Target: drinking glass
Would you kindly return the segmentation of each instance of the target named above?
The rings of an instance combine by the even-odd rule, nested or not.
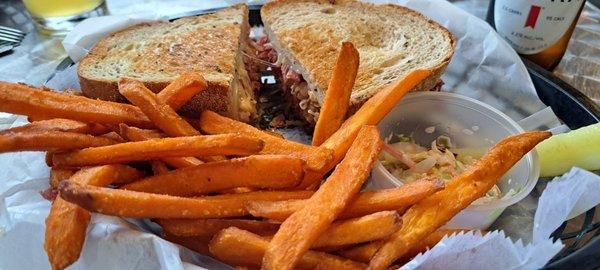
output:
[[[40,33],[51,36],[65,36],[76,24],[82,20],[90,17],[99,16],[107,14],[107,8],[104,0],[23,0],[24,4]]]

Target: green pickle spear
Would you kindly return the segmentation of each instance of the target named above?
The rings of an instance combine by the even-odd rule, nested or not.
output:
[[[540,176],[545,177],[561,175],[575,166],[588,170],[600,170],[600,123],[580,128],[566,133],[555,135],[539,144],[536,148],[538,153],[541,166]]]

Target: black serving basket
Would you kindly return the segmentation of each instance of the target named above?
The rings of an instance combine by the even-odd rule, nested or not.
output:
[[[541,101],[552,108],[555,113],[569,128],[574,129],[600,122],[600,107],[576,89],[544,69],[527,59],[523,59]],[[555,239],[560,239],[569,244],[546,265],[543,269],[600,269],[600,222],[594,222],[594,218],[597,206],[589,210],[584,215],[582,224],[577,226],[578,230],[568,232],[564,231],[570,221],[574,220],[565,221],[551,236]]]
[[[523,59],[541,101],[552,108],[555,113],[570,129],[574,129],[600,122],[600,107],[576,89],[552,74],[527,59]],[[584,214],[582,225],[577,226],[578,230],[566,232],[567,224],[573,220],[564,222],[551,236],[555,239],[560,239],[568,242],[560,253],[555,256],[543,269],[600,269],[600,222],[593,222],[596,209],[592,208]],[[249,21],[252,26],[261,26],[260,5],[250,6]]]

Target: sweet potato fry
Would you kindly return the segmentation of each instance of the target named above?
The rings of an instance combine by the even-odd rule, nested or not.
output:
[[[236,188],[228,189],[218,192],[221,194],[238,194],[250,192],[256,191],[258,190],[254,188],[242,187],[238,187]]]
[[[301,257],[338,216],[357,194],[369,173],[381,149],[382,142],[376,126],[364,126],[359,133],[359,139],[355,140],[344,159],[320,188],[306,203],[304,207],[293,214],[283,222],[280,229],[274,237],[266,250],[262,266],[265,269],[293,269]]]
[[[197,130],[192,127],[189,123],[184,120],[168,105],[164,102],[160,101],[154,93],[145,87],[143,83],[132,79],[123,78],[119,83],[119,92],[129,100],[133,104],[137,106],[153,123],[167,134],[171,136],[189,136],[202,135]]]
[[[50,187],[56,189],[61,181],[68,179],[74,174],[75,174],[77,170],[71,169],[51,168],[50,170],[49,179],[49,183]]]
[[[197,94],[206,89],[207,84],[203,77],[198,73],[187,72],[189,73],[184,73],[179,76],[174,80],[166,87],[157,94],[158,99],[167,104],[174,110],[178,110],[180,108]]]
[[[8,133],[0,135],[0,153],[8,152],[27,151],[38,151],[61,150],[69,150],[110,145],[117,143],[112,139],[77,133],[56,131],[43,131],[41,132],[30,132]]]
[[[280,200],[309,197],[312,193],[308,191],[274,191],[252,192],[248,193],[187,198],[116,189],[102,188],[82,185],[69,181],[63,181],[59,186],[60,195],[63,199],[76,204],[90,211],[114,216],[145,218],[215,218],[240,217],[248,214],[244,207],[245,203],[250,200]]]
[[[431,72],[427,70],[417,70],[407,75],[403,78],[373,96],[351,117],[343,124],[341,128],[326,140],[321,146],[334,150],[334,162],[342,159],[344,156],[362,125],[375,125],[389,113],[402,97],[426,78],[428,77]]]
[[[243,266],[236,266],[235,268],[234,266],[234,270],[259,270],[257,269]]]
[[[168,233],[163,233],[163,238],[168,241],[178,244],[198,253],[205,255],[210,256],[209,248],[208,245],[211,239],[210,237],[200,236],[179,236]]]
[[[373,241],[373,242],[357,246],[349,249],[343,250],[336,252],[341,256],[359,262],[365,263],[369,263],[372,257],[383,244],[384,240]]]
[[[122,143],[126,142],[119,134],[113,131],[97,136],[100,137],[110,139],[118,143]]]
[[[368,100],[363,105],[356,113],[344,122],[340,128],[323,143],[319,146],[333,151],[333,160],[317,172],[307,172],[303,181],[300,187],[311,187],[318,181],[320,181],[325,174],[332,169],[342,160],[348,149],[356,137],[362,125],[375,125],[388,114],[403,96],[430,75],[431,72],[427,70],[416,70],[376,94]]]
[[[82,250],[88,225],[91,215],[88,211],[57,197],[53,202],[48,216],[45,221],[46,227],[44,246],[50,262],[52,269],[64,269],[78,259]]]
[[[394,211],[382,211],[367,216],[334,222],[311,246],[313,248],[323,248],[341,246],[352,244],[367,242],[384,238],[400,229],[401,221],[399,214]]]
[[[276,233],[280,224],[275,222],[238,219],[158,219],[154,221],[159,224],[163,229],[165,231],[171,234],[181,236],[204,236],[211,238],[220,231],[230,227],[234,227],[245,230],[263,236],[270,236]]]
[[[34,132],[55,131],[70,132],[95,135],[104,134],[110,130],[104,126],[98,124],[92,123],[86,123],[79,121],[67,119],[62,119],[58,118],[56,119],[52,119],[33,122],[25,125],[13,128],[0,131],[0,134],[26,132]]]
[[[400,215],[395,211],[383,211],[357,218],[349,219],[333,222],[329,227],[315,242],[310,249],[327,250],[338,250],[358,243],[362,243],[384,238],[397,231],[401,225]],[[272,238],[268,234],[264,234],[268,239]],[[237,226],[231,226],[240,228],[242,228]]]
[[[124,143],[101,147],[94,147],[67,153],[58,153],[53,156],[53,165],[61,167],[76,167],[96,165],[122,163],[133,161],[153,160],[158,158],[171,157],[200,156],[229,155],[247,155],[259,152],[263,146],[263,142],[253,138],[236,134],[224,134],[222,135],[194,136],[186,137],[166,138]]]
[[[211,253],[216,258],[228,264],[235,266],[242,266],[254,268],[261,268],[261,263],[269,242],[265,239],[252,233],[233,227],[220,231],[210,242],[209,247]],[[308,251],[299,258],[297,265],[297,269],[365,269],[366,265],[325,253],[312,251]]]
[[[120,124],[118,127],[118,133],[125,139],[132,141],[142,141],[147,140],[167,137],[166,135],[158,130],[144,129],[129,126],[125,124]]]
[[[124,184],[138,180],[145,176],[144,173],[132,167],[119,164],[114,164],[112,165],[108,165],[85,168],[78,171],[70,178],[61,180],[58,184],[64,180],[70,180],[78,183],[96,186],[105,186],[111,184]],[[52,168],[52,170],[59,170],[61,169]]]
[[[53,167],[52,160],[52,156],[61,151],[52,151],[50,150],[45,153],[45,162],[48,167]]]
[[[334,67],[332,76],[325,94],[325,99],[318,118],[313,135],[312,145],[319,146],[328,138],[339,129],[345,119],[346,113],[350,102],[350,98],[355,81],[359,65],[359,53],[351,42],[343,42]]]
[[[399,259],[401,262],[409,260],[420,253],[424,252],[436,245],[444,236],[449,235],[463,231],[468,231],[461,229],[440,229],[430,234],[425,238],[416,246],[412,249],[404,256]],[[384,243],[383,239],[366,244],[337,252],[342,256],[349,259],[365,263],[369,263],[371,258]]]
[[[153,175],[162,175],[168,173],[169,173],[170,170],[169,169],[164,162],[157,160],[153,160],[149,162],[153,173]]]
[[[166,136],[159,131],[142,129],[128,126],[124,124],[119,124],[119,134],[124,138],[130,141],[141,141],[148,140],[156,138],[163,138]],[[194,157],[176,157],[174,158],[161,158],[165,163],[175,168],[182,168],[194,166],[204,163],[202,161]]]
[[[405,255],[423,239],[443,225],[455,215],[474,201],[482,196],[517,162],[540,142],[551,136],[550,132],[528,132],[508,137],[499,142],[469,169],[451,180],[444,190],[440,191],[412,206],[403,216],[404,226],[391,236],[372,258],[369,268],[374,269],[384,269],[397,259]]]
[[[173,137],[184,136],[195,136],[202,134],[182,118],[167,104],[159,99],[155,94],[148,89],[139,81],[128,79],[122,79],[119,85],[119,91],[131,102],[142,110],[148,117],[151,121],[168,135]],[[208,162],[227,160],[224,156],[205,156],[202,159]]]
[[[435,246],[439,242],[446,236],[449,236],[456,233],[470,231],[466,229],[439,229],[428,235],[425,239],[419,242],[416,246],[411,249],[403,256],[399,260],[400,263],[404,263],[408,261],[413,258],[420,253],[426,252],[429,249]],[[484,231],[480,232],[484,234],[488,232]]]
[[[196,166],[204,163],[204,162],[196,158],[192,157],[181,157],[177,158],[162,158],[161,160],[167,164],[175,168],[183,168],[187,167]]]
[[[302,180],[304,169],[304,163],[301,159],[279,155],[258,155],[248,157],[208,163],[203,164],[193,167],[179,169],[166,174],[151,177],[123,186],[122,189],[152,193],[180,196],[200,195],[238,187],[268,188],[273,189],[294,187]]]
[[[409,206],[442,189],[444,185],[442,181],[432,181],[422,180],[406,184],[400,187],[396,188],[373,191],[368,191],[360,193],[344,210],[337,218],[348,218],[357,217],[381,211],[396,210]],[[308,202],[305,200],[289,200],[287,201],[257,202],[248,202],[246,206],[251,215],[276,220],[283,221],[293,213],[303,207]]]
[[[192,121],[192,124],[196,124],[201,130],[208,134],[215,134],[238,133],[250,135],[265,141],[265,146],[259,154],[276,154],[289,155],[303,159],[307,162],[307,168],[313,170],[319,170],[331,161],[331,153],[330,149],[313,147],[286,140],[241,122],[236,121],[207,110],[202,113],[201,118],[197,121]]]
[[[34,115],[28,115],[27,118],[28,122],[32,123],[35,122],[47,120],[55,119],[55,118],[43,116],[42,115],[38,115],[32,116]]]
[[[53,269],[63,269],[77,260],[81,252],[90,218],[90,213],[76,205],[57,197],[52,204],[50,212],[46,220],[46,227],[44,247],[47,253]],[[128,182],[143,176],[140,172],[130,167],[122,165],[109,165],[83,169],[74,174],[68,181],[92,185],[106,185],[115,182]]]
[[[45,91],[32,87],[24,85],[4,82],[0,82],[0,111],[43,118],[41,119],[56,118],[63,118],[102,124],[116,125],[120,123],[124,123],[141,127],[152,127],[153,125],[147,117],[137,107],[127,104],[97,100],[75,95],[70,95],[49,91]]]

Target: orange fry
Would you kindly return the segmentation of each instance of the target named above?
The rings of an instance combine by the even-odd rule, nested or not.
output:
[[[209,248],[208,245],[211,239],[210,237],[198,236],[179,236],[168,233],[163,233],[163,238],[168,241],[178,244],[201,254],[210,256]]]
[[[8,133],[0,135],[0,153],[8,152],[29,151],[69,150],[110,145],[117,143],[112,139],[84,134],[70,132],[52,131],[43,131],[41,132],[30,132]]]
[[[190,100],[197,94],[206,89],[207,83],[201,75],[197,73],[188,72],[180,75],[174,80],[166,87],[157,94],[158,99],[167,104],[174,110],[177,110]]]
[[[46,220],[46,228],[44,246],[53,269],[64,269],[78,259],[81,252],[90,218],[90,213],[76,205],[68,202],[59,197],[57,197],[52,204],[50,212]],[[114,182],[128,182],[136,179],[142,176],[140,172],[130,167],[122,165],[110,165],[83,169],[74,174],[68,181],[92,185],[107,185]]]
[[[205,194],[238,187],[269,188],[273,189],[294,187],[302,180],[304,169],[304,162],[300,159],[279,155],[258,155],[248,157],[207,163],[192,167],[179,169],[166,174],[151,177],[123,186],[122,189],[152,193],[180,196],[188,196]]]
[[[50,168],[49,180],[49,184],[51,188],[57,188],[60,182],[69,178],[74,174],[76,173],[76,170],[72,169]]]
[[[221,194],[238,194],[250,192],[255,191],[257,191],[258,190],[254,188],[242,187],[238,187],[236,188],[228,189],[218,192]]]
[[[333,159],[318,172],[312,173],[308,171],[301,187],[308,187],[313,186],[316,182],[321,180],[323,176],[342,160],[348,149],[356,137],[362,125],[375,125],[389,113],[405,94],[416,86],[429,76],[431,72],[427,70],[416,70],[407,75],[395,83],[380,91],[368,100],[361,107],[355,114],[345,121],[341,127],[323,143],[319,146],[333,151]]]
[[[334,222],[317,240],[311,247],[314,248],[324,248],[341,246],[372,241],[386,237],[397,231],[400,227],[401,221],[399,214],[395,211],[384,211],[357,218]]]
[[[263,146],[263,142],[253,138],[236,134],[225,134],[221,135],[194,136],[156,139],[143,141],[122,143],[108,146],[89,148],[67,153],[58,153],[53,155],[53,166],[72,167],[121,163],[135,161],[151,160],[159,158],[170,157],[201,156],[230,155],[247,155],[259,152]]]
[[[339,164],[331,175],[312,197],[308,200],[303,208],[297,211],[284,221],[266,250],[262,266],[265,269],[293,269],[303,255],[345,208],[359,191],[366,178],[369,174],[381,148],[382,142],[376,126],[364,126],[360,131],[357,138],[350,148],[343,161]]]
[[[124,138],[130,141],[141,141],[148,140],[156,138],[165,138],[164,134],[158,131],[154,130],[150,130],[140,129],[135,127],[131,127],[124,124],[119,124],[119,134]],[[182,168],[194,166],[204,163],[197,158],[191,157],[177,157],[175,158],[161,158],[162,161],[173,167],[178,168]]]
[[[145,87],[143,83],[135,80],[123,78],[119,83],[119,92],[129,100],[133,104],[140,108],[144,113],[153,123],[167,134],[171,136],[189,136],[202,135],[197,130],[192,127],[189,123],[184,120],[168,105],[164,102],[160,101],[154,93]]]
[[[233,227],[220,231],[210,242],[209,247],[211,253],[216,258],[232,266],[243,266],[253,268],[261,268],[261,261],[269,243],[266,239],[252,233]],[[308,251],[298,260],[297,269],[365,269],[366,265],[336,256],[321,252]]]
[[[527,132],[522,134],[508,137],[499,142],[492,148],[485,155],[466,171],[451,180],[444,189],[424,199],[407,210],[403,217],[404,226],[390,237],[372,258],[369,268],[374,269],[385,269],[397,259],[405,255],[423,239],[443,225],[463,209],[470,205],[475,200],[485,195],[507,171],[536,145],[551,136],[551,132]]]
[[[55,119],[43,120],[34,122],[21,126],[1,131],[0,130],[0,134],[13,133],[26,132],[28,133],[32,132],[55,131],[70,132],[88,134],[97,135],[105,133],[109,131],[109,129],[101,125],[92,123],[86,123],[79,121],[67,119],[62,119],[59,118]]]
[[[444,185],[442,181],[432,181],[422,180],[409,183],[397,188],[361,192],[344,210],[337,218],[348,218],[357,217],[381,211],[396,210],[409,206],[442,189]],[[256,202],[249,202],[246,206],[251,215],[276,220],[283,221],[296,211],[300,210],[308,202],[305,200],[288,200],[286,201]]]
[[[419,243],[419,245],[409,251],[406,255],[399,259],[399,261],[407,261],[419,254],[424,252],[436,245],[444,236],[464,231],[468,231],[469,230],[457,229],[440,229],[430,234],[424,239]],[[375,241],[373,242],[338,252],[341,256],[357,261],[365,263],[369,263],[370,259],[377,251],[383,245],[384,241],[380,240],[381,241]]]
[[[143,129],[129,126],[125,124],[120,124],[118,127],[118,133],[124,138],[130,141],[140,141],[152,139],[163,138],[167,137],[165,134],[157,130]]]
[[[151,160],[150,163],[151,168],[154,175],[160,175],[164,174],[169,173],[170,170],[169,169],[164,162],[157,160]]]
[[[97,100],[80,96],[63,94],[51,91],[47,91],[24,85],[4,82],[0,82],[0,111],[17,114],[39,117],[43,119],[56,118],[63,118],[102,124],[116,125],[121,123],[125,123],[130,125],[144,127],[152,127],[153,125],[145,115],[137,107],[127,104]]]
[[[303,198],[309,197],[312,193],[308,191],[268,191],[223,195],[188,198],[115,189],[104,188],[82,185],[66,180],[59,185],[59,193],[61,197],[90,211],[110,215],[126,217],[149,218],[214,218],[241,217],[248,214],[244,207],[245,203],[250,200],[279,200]]]
[[[303,159],[307,162],[307,167],[312,170],[320,170],[323,166],[331,161],[331,151],[324,148],[313,147],[290,141],[284,139],[241,122],[236,121],[207,110],[202,113],[199,121],[192,121],[192,124],[196,124],[203,131],[208,134],[215,134],[238,133],[249,135],[260,139],[265,142],[265,146],[259,154],[276,154],[289,155]]]
[[[355,81],[359,65],[359,53],[351,42],[343,42],[334,67],[332,76],[325,94],[325,99],[318,118],[313,135],[312,145],[317,146],[321,145],[324,141],[337,131],[344,121],[350,102],[350,98]]]
[[[271,236],[276,232],[280,224],[274,222],[237,219],[158,219],[154,221],[159,224],[163,229],[165,231],[171,234],[181,236],[204,236],[211,238],[221,230],[231,227],[236,227],[263,236]]]
[[[144,86],[141,82],[129,79],[122,79],[119,83],[119,91],[130,101],[141,109],[148,117],[151,121],[168,135],[173,137],[184,136],[195,136],[202,134],[198,131],[182,118],[166,103],[162,101],[152,92]],[[226,158],[222,156],[209,156],[203,158],[208,162],[226,160]]]
[[[119,134],[113,131],[97,136],[100,137],[110,139],[118,143],[121,143],[126,142]]]
[[[48,258],[53,269],[64,269],[78,259],[82,249],[91,214],[87,211],[58,197],[52,202],[50,212],[46,219],[46,228],[44,245]]]

